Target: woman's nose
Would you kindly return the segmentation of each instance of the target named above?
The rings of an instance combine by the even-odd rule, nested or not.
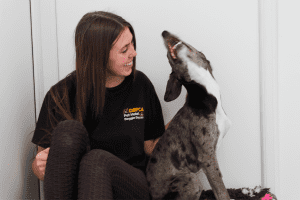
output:
[[[132,44],[132,49],[131,56],[134,57],[137,55],[136,51],[135,50],[133,45]]]
[[[134,58],[137,54],[135,50],[134,51],[133,56]]]

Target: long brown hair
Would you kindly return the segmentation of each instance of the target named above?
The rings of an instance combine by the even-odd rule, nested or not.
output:
[[[51,126],[51,130],[41,129],[47,133],[40,141],[46,136],[50,134],[59,122],[52,113],[53,109],[66,120],[75,120],[83,123],[86,117],[88,102],[91,102],[93,118],[97,118],[102,115],[105,101],[105,94],[106,72],[108,69],[109,54],[114,44],[113,42],[117,40],[127,26],[133,36],[134,47],[136,50],[136,42],[134,30],[131,24],[118,15],[109,12],[99,11],[94,12],[90,12],[84,15],[79,22],[76,28],[75,33],[76,63],[76,113],[74,117],[70,110],[69,96],[65,78],[63,82],[63,97],[61,98],[59,94],[58,89],[52,86],[50,89],[50,95],[55,104],[55,108],[50,108],[51,104],[47,105],[49,113],[49,117]],[[136,56],[133,59],[133,68],[131,76],[134,78],[136,62]],[[39,142],[36,148],[43,143]],[[70,72],[66,77],[71,76]],[[53,123],[52,119],[56,120]]]

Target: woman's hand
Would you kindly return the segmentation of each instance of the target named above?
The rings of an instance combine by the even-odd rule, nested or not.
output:
[[[32,164],[32,168],[34,172],[34,173],[40,180],[44,181],[44,177],[46,165],[47,160],[50,148],[50,147],[42,151],[37,154],[35,159],[33,163]]]

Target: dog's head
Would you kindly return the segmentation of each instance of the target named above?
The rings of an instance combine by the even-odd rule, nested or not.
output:
[[[172,72],[170,75],[167,85],[166,94],[165,92],[164,100],[167,102],[171,101],[175,99],[180,95],[181,91],[182,85],[186,85],[190,84],[194,81],[205,86],[206,85],[202,82],[206,80],[206,76],[208,72],[211,76],[213,80],[214,78],[212,72],[212,68],[209,61],[206,59],[205,55],[190,45],[186,43],[181,40],[176,36],[166,31],[163,31],[162,34],[165,46],[168,50],[167,55],[170,64],[172,68]]]
[[[220,136],[217,137],[223,138],[228,131],[231,125],[231,123],[222,107],[219,87],[212,73],[212,69],[210,63],[206,58],[204,54],[200,52],[190,45],[184,42],[177,37],[167,31],[163,31],[162,35],[164,40],[165,46],[168,50],[167,55],[170,64],[172,68],[172,72],[169,77],[164,100],[168,102],[177,98],[181,92],[182,85],[184,85],[188,93],[187,99],[188,105],[194,108],[200,108],[204,103],[206,107],[205,112],[209,113],[216,112],[216,122],[218,126]],[[220,145],[220,140],[218,138],[217,147],[218,149]]]

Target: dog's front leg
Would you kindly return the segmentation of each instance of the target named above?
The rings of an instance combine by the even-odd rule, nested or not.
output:
[[[205,173],[213,191],[215,196],[217,200],[230,200],[230,197],[226,188],[224,184],[218,163],[216,156],[216,154],[214,154],[214,156],[210,158],[207,164],[203,167],[204,173]]]

